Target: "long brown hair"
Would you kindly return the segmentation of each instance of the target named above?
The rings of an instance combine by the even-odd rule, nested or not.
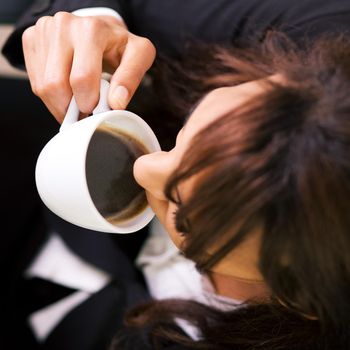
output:
[[[173,104],[186,110],[207,91],[220,86],[229,86],[278,74],[283,77],[280,82],[267,82],[265,91],[243,106],[228,113],[209,125],[194,138],[180,165],[170,178],[165,189],[166,196],[172,201],[175,187],[181,182],[206,170],[206,175],[197,181],[191,197],[180,207],[176,219],[179,226],[190,221],[192,231],[187,235],[184,254],[195,261],[201,270],[209,270],[228,253],[242,242],[256,227],[261,231],[260,270],[272,292],[271,301],[266,304],[252,303],[231,312],[218,311],[191,301],[155,301],[129,312],[127,322],[134,332],[138,327],[146,329],[150,347],[164,348],[171,342],[195,349],[349,349],[350,329],[350,103],[350,41],[344,36],[323,38],[299,48],[282,34],[270,33],[261,44],[245,49],[227,49],[211,46],[206,49],[206,59],[196,60],[196,66],[189,59],[185,65],[173,65],[167,75],[169,81],[169,72],[176,75],[176,84],[167,92]],[[183,335],[174,322],[175,317],[186,319],[200,328],[203,339],[195,341]],[[115,339],[116,348],[129,342],[125,333]],[[210,258],[202,254],[219,242],[223,242]]]

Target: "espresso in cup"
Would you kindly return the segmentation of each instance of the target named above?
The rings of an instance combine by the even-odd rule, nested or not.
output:
[[[110,125],[101,124],[94,132],[89,143],[86,155],[86,177],[88,189],[92,200],[97,210],[106,220],[112,224],[116,224],[132,218],[137,215],[145,209],[147,205],[147,201],[144,189],[138,185],[133,176],[133,166],[136,159],[143,154],[149,153],[146,147],[133,136]]]

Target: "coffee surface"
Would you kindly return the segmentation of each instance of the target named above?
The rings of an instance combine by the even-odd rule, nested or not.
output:
[[[143,188],[138,185],[133,176],[133,164],[138,157],[148,152],[146,148],[137,140],[131,136],[114,128],[108,127],[103,125],[97,128],[92,137],[89,144],[86,157],[86,175],[88,188],[93,202],[95,206],[102,216],[106,218],[109,222],[117,224],[122,221],[131,218],[139,213],[146,207],[147,203],[145,192]]]

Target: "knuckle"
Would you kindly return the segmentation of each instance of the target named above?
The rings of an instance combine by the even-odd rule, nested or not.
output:
[[[45,96],[45,90],[46,92],[44,84],[38,83],[36,83],[36,84],[32,86],[32,90],[35,95],[39,97],[41,97]]]
[[[54,77],[50,77],[46,78],[45,83],[45,90],[46,94],[50,93],[54,93],[56,91],[65,87],[65,81],[61,77],[57,77],[53,76]]]
[[[105,28],[106,24],[98,18],[92,17],[80,17],[76,23],[75,21],[76,27],[76,32],[81,33],[84,37],[85,41],[92,43],[95,47],[103,46],[103,42],[104,42],[106,37],[105,32],[106,34]]]
[[[143,37],[139,37],[137,41],[136,40],[136,45],[141,49],[144,51],[145,51],[150,54],[154,54],[155,55],[156,50],[154,45],[151,41],[150,39]]]
[[[32,26],[30,27],[29,27],[23,32],[22,37],[22,41],[24,45],[26,45],[34,39],[34,36],[35,28],[36,27]]]
[[[48,16],[44,16],[40,17],[37,21],[35,25],[37,27],[44,27],[50,20],[51,22],[52,17]]]
[[[93,75],[92,72],[86,69],[81,69],[73,73],[71,73],[70,80],[70,84],[73,88],[74,89],[83,89],[90,84],[93,79]]]
[[[34,95],[39,96],[39,93],[37,89],[37,85],[35,83],[31,81],[31,89]]]
[[[66,25],[69,20],[70,20],[72,15],[70,13],[62,11],[58,11],[54,16],[54,19],[57,24],[62,25]]]
[[[97,18],[93,17],[86,17],[81,19],[82,24],[87,35],[94,35],[98,33],[104,28],[105,24],[104,22]]]
[[[37,96],[42,97],[53,95],[59,90],[61,90],[65,87],[65,83],[64,80],[59,77],[48,77],[50,78],[45,78],[45,80],[41,82],[38,82],[35,86],[35,91],[33,91]]]
[[[156,49],[154,45],[150,39],[146,38],[144,38],[144,45],[147,50],[154,52],[156,51]]]

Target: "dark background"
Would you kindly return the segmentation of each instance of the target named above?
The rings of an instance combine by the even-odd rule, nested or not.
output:
[[[24,9],[28,7],[32,2],[33,4],[33,0],[1,0],[0,7],[0,19],[1,23],[11,23],[15,22]]]

